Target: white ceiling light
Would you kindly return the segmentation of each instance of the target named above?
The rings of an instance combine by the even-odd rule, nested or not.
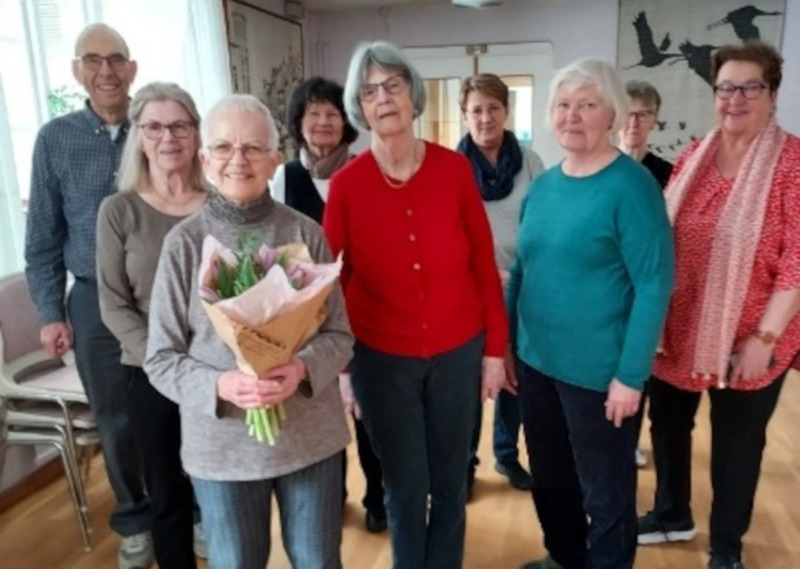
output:
[[[462,7],[477,8],[487,8],[501,5],[504,0],[451,0],[452,4],[456,6]]]

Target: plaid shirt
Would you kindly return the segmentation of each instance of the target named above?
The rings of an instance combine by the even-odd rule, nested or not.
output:
[[[115,178],[129,126],[127,121],[121,127],[115,141],[112,139],[102,120],[92,111],[87,101],[86,108],[51,120],[39,130],[34,149],[25,247],[26,275],[40,320],[44,324],[66,320],[65,311],[65,290],[67,270],[78,278],[95,279],[96,222],[99,206],[104,198],[115,192]]]

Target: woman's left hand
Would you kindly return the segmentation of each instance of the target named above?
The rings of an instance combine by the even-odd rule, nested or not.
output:
[[[621,427],[623,420],[636,414],[639,408],[641,400],[641,392],[625,385],[615,378],[609,384],[608,396],[605,404],[607,420],[612,421],[617,428]]]
[[[482,376],[482,382],[481,397],[483,402],[488,398],[494,400],[500,391],[506,384],[505,362],[503,357],[483,357],[481,374]]]
[[[267,371],[260,379],[269,380],[276,382],[280,385],[280,390],[269,396],[269,401],[265,401],[264,404],[269,405],[276,405],[283,402],[295,393],[301,381],[307,377],[307,369],[303,360],[297,356],[295,354],[288,363],[273,368]]]
[[[774,348],[774,344],[767,344],[755,337],[750,336],[738,342],[734,349],[734,353],[738,355],[736,362],[728,379],[728,385],[734,387],[741,381],[751,381],[767,372],[773,355]]]

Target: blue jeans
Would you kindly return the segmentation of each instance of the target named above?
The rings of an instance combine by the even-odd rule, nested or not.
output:
[[[403,357],[377,351],[357,341],[350,369],[353,388],[363,413],[363,421],[383,470],[386,507],[393,551],[394,569],[461,569],[463,562],[467,468],[480,380],[483,339],[482,334],[462,346],[430,358]]]
[[[73,330],[75,359],[78,371],[96,421],[102,449],[107,476],[116,501],[111,514],[110,525],[113,530],[125,537],[150,530],[149,501],[145,494],[142,481],[145,474],[139,448],[136,443],[127,410],[129,372],[121,363],[121,350],[119,342],[106,327],[101,320],[96,280],[77,279],[70,292],[67,303],[68,318]]]
[[[267,565],[271,547],[271,499],[274,491],[279,506],[284,547],[294,569],[341,569],[340,552],[342,533],[342,481],[341,456],[338,452],[332,456],[301,470],[277,478],[251,481],[216,481],[192,478],[195,494],[200,505],[209,558],[209,566],[214,569],[264,569]]]
[[[534,502],[544,534],[545,545],[552,557],[566,569],[629,569],[633,567],[636,549],[636,468],[634,458],[636,439],[636,424],[633,418],[626,419],[619,429],[606,419],[604,404],[608,394],[574,386],[547,376],[524,363],[519,362],[521,411],[530,461]]]

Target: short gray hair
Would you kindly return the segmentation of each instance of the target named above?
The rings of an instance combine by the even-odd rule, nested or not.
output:
[[[371,68],[376,67],[386,71],[395,71],[403,75],[409,84],[411,98],[414,110],[414,120],[424,112],[426,101],[426,95],[424,82],[420,74],[399,48],[390,43],[380,42],[364,42],[359,45],[351,58],[344,88],[344,105],[350,122],[368,130],[370,128],[363,113],[359,93]]]
[[[651,83],[644,81],[637,81],[633,80],[626,83],[626,91],[631,100],[641,101],[645,105],[653,107],[657,114],[660,109],[661,105],[661,97],[658,91]]]
[[[585,87],[594,87],[603,101],[612,110],[614,117],[613,123],[610,127],[609,132],[616,132],[623,127],[627,119],[629,103],[627,94],[618,73],[614,67],[607,62],[596,59],[586,58],[575,61],[560,69],[551,81],[549,87],[549,97],[547,107],[546,126],[552,130],[553,124],[553,117],[557,101],[557,92],[560,86],[564,85],[577,89]]]
[[[277,150],[280,142],[279,135],[275,121],[269,108],[256,97],[250,94],[233,94],[225,96],[214,104],[206,114],[202,129],[203,144],[208,145],[211,141],[211,128],[220,114],[230,111],[256,114],[263,118],[265,122],[268,137],[268,149],[273,151]]]
[[[112,36],[118,41],[120,49],[120,53],[127,58],[131,58],[128,46],[126,42],[120,33],[109,25],[102,23],[93,23],[83,28],[76,39],[74,51],[74,56],[78,58],[85,54],[83,52],[85,41],[91,36],[97,33],[101,33]]]
[[[149,161],[143,149],[141,130],[136,126],[147,103],[173,101],[179,103],[186,111],[195,127],[195,133],[194,138],[197,151],[200,147],[200,138],[199,133],[200,117],[195,104],[190,94],[175,83],[157,82],[150,82],[137,91],[129,106],[130,129],[123,151],[117,181],[119,191],[139,191],[149,186],[151,174]],[[195,189],[204,188],[205,182],[202,166],[197,152],[195,150],[191,165],[191,182]]]

